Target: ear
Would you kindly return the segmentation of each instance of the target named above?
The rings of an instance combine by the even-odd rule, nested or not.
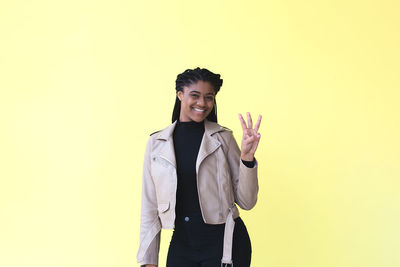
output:
[[[182,101],[183,96],[183,92],[182,91],[178,91],[177,94],[178,99],[181,101]]]

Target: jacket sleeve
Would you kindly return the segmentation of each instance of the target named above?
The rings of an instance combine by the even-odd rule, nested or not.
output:
[[[241,208],[245,210],[249,210],[253,208],[257,201],[257,197],[259,188],[258,183],[258,178],[257,174],[258,164],[256,158],[254,161],[254,166],[251,168],[245,166],[242,161],[240,157],[241,152],[231,132],[230,135],[228,145],[227,157],[231,172],[233,187],[235,201],[239,206]]]
[[[158,259],[160,243],[160,234],[161,226],[157,209],[157,201],[155,187],[151,173],[151,140],[150,138],[147,144],[143,166],[142,187],[141,212],[140,229],[140,243],[137,255],[137,260],[140,265],[143,266],[147,264],[153,264],[158,265]]]

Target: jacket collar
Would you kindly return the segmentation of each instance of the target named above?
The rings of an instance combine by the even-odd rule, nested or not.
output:
[[[225,131],[226,129],[218,124],[210,121],[206,119],[204,122],[205,132],[200,146],[198,155],[196,163],[196,170],[197,172],[201,163],[208,155],[212,153],[221,145],[219,141],[215,138],[212,135],[218,132]],[[166,159],[172,164],[176,167],[176,162],[174,149],[173,142],[173,132],[175,128],[177,120],[170,125],[156,134],[156,139],[159,140],[167,141],[165,145],[160,152],[160,156]]]
[[[223,131],[226,129],[217,123],[209,121],[210,120],[205,119],[204,123],[205,129],[205,135],[210,136],[217,132]],[[175,120],[172,124],[157,133],[156,139],[161,140],[168,140],[173,137],[172,136],[174,130],[177,123]]]

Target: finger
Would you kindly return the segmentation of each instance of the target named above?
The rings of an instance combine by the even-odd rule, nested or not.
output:
[[[242,128],[243,130],[247,129],[247,127],[242,115],[239,113],[239,119],[241,123]]]
[[[244,140],[244,141],[246,144],[250,144],[255,141],[255,138],[257,138],[253,135],[249,136],[247,136]]]
[[[258,132],[258,128],[259,129],[262,117],[260,114],[258,117],[257,123],[256,121],[255,129],[254,127],[255,132]]]
[[[248,127],[248,128],[252,129],[253,125],[251,116],[249,112],[247,112]]]
[[[255,154],[256,151],[260,140],[261,136],[262,135],[258,134],[258,137],[255,141],[251,150],[251,153]]]

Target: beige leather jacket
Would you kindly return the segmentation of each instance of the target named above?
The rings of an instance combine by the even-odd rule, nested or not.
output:
[[[246,167],[240,159],[240,150],[230,130],[205,119],[205,132],[200,147],[196,163],[197,183],[200,206],[204,222],[208,224],[220,224],[225,223],[224,243],[222,263],[231,263],[232,239],[235,218],[239,217],[239,212],[235,204],[236,202],[242,209],[249,210],[256,205],[258,191],[257,162],[253,168]],[[177,182],[176,165],[173,141],[173,133],[176,121],[168,127],[151,135],[148,141],[145,154],[143,169],[141,214],[140,243],[136,261],[142,265],[149,264],[158,264],[158,259],[161,229],[174,229]]]

